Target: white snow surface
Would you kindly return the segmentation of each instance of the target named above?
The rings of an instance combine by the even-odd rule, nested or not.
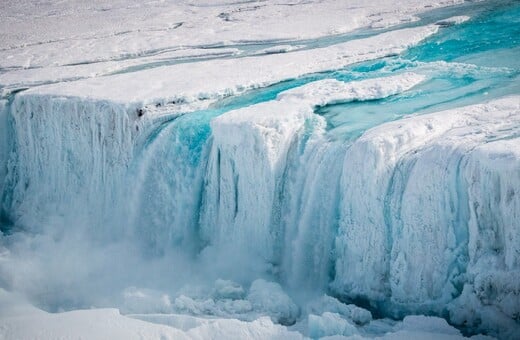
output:
[[[348,32],[377,23],[379,28],[410,21],[413,16],[428,9],[461,3],[461,0],[406,0],[397,7],[390,3],[380,0],[368,2],[357,0],[299,1],[291,2],[274,0],[258,2],[240,1],[158,1],[118,0],[109,2],[98,0],[85,1],[77,0],[65,2],[54,0],[42,4],[29,1],[5,0],[0,5],[0,68],[28,68],[56,66],[133,58],[146,55],[157,55],[174,50],[187,49],[209,46],[236,44],[242,42],[304,39],[315,38]]]
[[[22,95],[45,95],[75,97],[109,101],[133,107],[157,102],[164,103],[174,100],[190,103],[215,99],[240,93],[253,88],[266,86],[287,79],[296,78],[306,74],[329,70],[337,69],[356,62],[371,60],[402,51],[408,47],[418,43],[439,30],[437,25],[429,25],[420,27],[397,30],[362,39],[354,40],[326,47],[281,54],[248,57],[228,60],[223,59],[198,62],[194,68],[183,64],[159,67],[136,72],[36,87],[25,91]]]

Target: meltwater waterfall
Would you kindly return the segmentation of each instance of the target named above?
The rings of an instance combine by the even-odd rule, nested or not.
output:
[[[518,39],[498,46],[491,42],[478,49],[469,44],[461,56],[450,41],[456,38],[476,39],[472,32],[477,23],[470,23],[451,27],[400,55],[394,55],[288,81],[219,101],[206,109],[175,113],[165,104],[138,106],[103,100],[22,91],[0,102],[0,160],[7,165],[0,168],[1,212],[0,224],[5,244],[11,244],[12,264],[0,263],[0,284],[19,287],[49,310],[116,303],[133,313],[178,312],[249,318],[247,312],[272,313],[280,323],[294,324],[305,301],[324,294],[368,308],[376,317],[401,318],[411,313],[441,316],[470,332],[519,330],[520,303],[520,99],[518,95],[520,66],[515,57],[520,45]],[[488,34],[513,36],[520,24],[510,13],[520,13],[518,5],[507,12],[488,13],[477,25]],[[121,291],[130,297],[136,286],[178,297],[152,306],[130,305],[119,297]],[[269,284],[286,301],[287,311],[279,312],[255,302],[263,287]],[[66,258],[89,259],[81,269],[71,263],[64,265],[70,275],[64,284],[56,263],[44,254],[54,249]],[[24,273],[38,267],[38,283],[25,281]],[[74,296],[61,292],[65,286],[76,290]],[[436,55],[431,51],[434,44],[445,47]],[[501,56],[501,65],[492,64],[492,56]],[[501,23],[507,19],[507,33]]]

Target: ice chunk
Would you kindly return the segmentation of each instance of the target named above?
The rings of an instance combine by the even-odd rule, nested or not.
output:
[[[190,297],[183,295],[181,295],[175,299],[174,304],[174,309],[180,312],[187,313],[195,315],[214,315],[216,310],[215,301],[212,299],[196,300]]]
[[[259,51],[255,52],[255,54],[269,54],[284,53],[300,49],[305,47],[305,45],[276,45],[278,46],[274,46],[259,50]]]
[[[460,24],[465,22],[471,19],[471,17],[463,15],[461,16],[456,16],[441,20],[435,23],[438,25],[442,27],[447,27]]]
[[[358,334],[357,328],[346,320],[342,318],[340,314],[334,313],[326,312],[319,316],[311,314],[308,317],[308,332],[310,337],[314,338],[318,338],[335,335],[348,336]]]
[[[239,318],[243,320],[251,320],[259,314],[253,310],[253,307],[250,301],[242,299],[224,299],[216,300],[209,298],[194,298],[183,295],[181,295],[175,299],[173,306],[173,310],[182,313],[187,313],[193,315],[209,315],[227,317]]]
[[[410,316],[406,316],[403,320],[396,328],[396,330],[416,331],[439,334],[456,335],[461,336],[460,331],[455,328],[447,323],[446,320],[441,318],[416,315],[412,315]]]
[[[269,282],[262,279],[257,279],[252,284],[247,297],[255,310],[266,313],[276,322],[285,325],[289,325],[294,324],[299,314],[299,308],[283,290],[279,284],[274,282]]]
[[[308,101],[314,106],[321,106],[343,102],[355,101],[364,101],[368,100],[381,99],[404,92],[424,81],[426,77],[412,72],[408,72],[403,74],[381,78],[370,79],[358,81],[347,82],[343,82],[332,79],[328,79],[312,82],[297,88],[285,91],[279,94],[277,98],[281,100]]]
[[[447,304],[460,294],[461,283],[472,282],[481,301],[496,307],[503,313],[501,317],[510,319],[519,304],[517,299],[518,245],[518,195],[514,194],[520,182],[519,146],[520,99],[514,96],[482,104],[390,122],[367,132],[346,152],[342,185],[343,195],[340,228],[336,243],[337,258],[334,288],[347,296],[366,298],[373,301],[383,300],[382,308],[391,311],[435,311],[439,314]]]
[[[338,300],[328,295],[324,295],[319,298],[311,302],[307,307],[307,312],[310,314],[320,315],[325,312],[336,313],[347,319],[352,321],[357,324],[362,325],[369,323],[372,319],[371,313],[367,310],[352,304],[347,305],[342,303]]]

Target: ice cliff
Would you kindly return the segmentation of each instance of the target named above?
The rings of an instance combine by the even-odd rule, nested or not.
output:
[[[267,271],[287,287],[328,291],[346,301],[362,301],[382,315],[402,317],[409,313],[432,313],[446,316],[456,324],[495,331],[513,327],[520,310],[520,208],[519,97],[508,97],[482,104],[401,119],[369,129],[358,139],[342,141],[327,139],[327,119],[315,113],[315,108],[332,103],[372,100],[407,91],[426,78],[411,72],[395,76],[346,83],[333,80],[318,81],[280,93],[276,99],[227,112],[216,117],[199,114],[174,116],[168,126],[153,124],[133,109],[105,101],[25,94],[18,95],[1,116],[9,121],[15,150],[9,158],[2,205],[11,223],[37,233],[45,223],[86,230],[102,242],[123,238],[139,238],[143,248],[159,254],[171,248],[210,254],[218,261],[232,260],[236,254],[261,264],[252,270],[247,259],[233,268],[226,268],[221,274],[239,277],[242,271],[253,277]],[[497,321],[489,325],[482,321],[491,310]]]

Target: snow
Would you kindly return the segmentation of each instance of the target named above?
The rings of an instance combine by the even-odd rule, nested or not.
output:
[[[50,83],[72,81],[85,78],[91,78],[148,67],[156,65],[181,63],[188,61],[196,61],[199,59],[223,57],[239,55],[242,52],[236,48],[215,47],[217,48],[200,48],[182,49],[171,51],[166,51],[158,55],[143,56],[139,58],[118,60],[103,61],[87,64],[81,64],[58,66],[53,65],[39,68],[25,68],[10,70],[6,72],[0,73],[0,84],[8,89],[2,90],[6,93],[10,89],[29,87]]]
[[[263,339],[267,337],[271,339],[303,339],[299,333],[288,331],[285,327],[275,324],[268,318],[261,318],[251,322],[246,322],[230,319],[200,320],[195,319],[186,321],[193,327],[182,326],[177,323],[173,327],[157,323],[152,323],[121,315],[117,309],[101,309],[79,310],[54,314],[45,312],[20,301],[21,299],[1,289],[0,294],[0,312],[4,313],[0,321],[0,338],[5,339],[75,339],[79,338],[98,339],[218,339],[224,337],[230,339]]]
[[[22,95],[45,95],[87,98],[91,100],[107,100],[129,106],[144,105],[157,102],[182,101],[189,103],[220,98],[240,93],[253,88],[262,87],[288,79],[295,78],[306,74],[339,68],[357,62],[379,58],[389,54],[397,53],[437,32],[438,27],[434,25],[417,27],[387,32],[375,36],[346,42],[326,47],[281,54],[275,54],[234,59],[222,59],[199,62],[196,68],[188,67],[182,64],[178,65],[166,66],[130,73],[37,87],[25,91]]]
[[[122,316],[117,309],[89,309],[58,313],[47,313],[29,304],[20,296],[1,289],[0,294],[0,338],[5,339],[15,339],[19,340],[39,338],[52,339],[70,339],[85,338],[97,340],[102,339],[225,339],[304,339],[301,333],[289,330],[283,326],[274,324],[268,317],[262,317],[250,322],[241,321],[234,319],[204,318],[175,314],[146,314]],[[410,316],[391,328],[380,338],[387,339],[417,338],[424,339],[463,339],[458,330],[448,325],[444,320],[434,317]],[[313,338],[323,337],[329,339],[354,335],[353,339],[364,339],[355,326],[335,313],[325,312],[322,316],[310,315],[308,321],[309,331],[308,335]]]
[[[368,4],[360,0],[340,1],[309,1],[291,4],[281,1],[260,4],[240,2],[158,1],[117,0],[109,4],[99,0],[84,2],[77,0],[68,2],[50,1],[43,6],[31,1],[2,1],[0,10],[2,20],[0,28],[2,45],[0,53],[0,68],[23,68],[98,62],[167,52],[175,49],[234,44],[242,42],[317,38],[351,31],[358,28],[370,26],[373,22],[384,20],[386,26],[409,21],[411,16],[431,8],[452,5],[461,1],[408,0],[397,8],[385,1],[379,1]],[[68,53],[59,53],[65,49]]]
[[[387,77],[383,79],[379,78],[356,81],[348,83],[338,81],[331,79],[327,79],[320,81],[312,82],[302,86],[289,90],[283,92],[278,95],[278,100],[305,101],[311,101],[313,106],[323,106],[352,101],[363,101],[381,99],[404,92],[410,89],[425,80],[425,76],[409,72],[400,75]]]
[[[520,103],[516,87],[493,88],[519,78],[514,62],[506,61],[507,69],[466,64],[479,59],[473,52],[454,62],[393,61],[370,73],[358,70],[333,72],[355,63],[393,56],[471,19],[459,10],[421,22],[420,15],[430,8],[451,5],[459,1],[406,0],[399,4],[377,1],[191,1],[48,1],[44,4],[11,0],[0,3],[0,273],[0,339],[52,338],[250,339],[352,338],[463,338],[456,326],[473,333],[483,332],[510,339],[519,334],[520,294]],[[358,135],[348,130],[332,131],[332,118],[323,111],[334,106],[355,119],[358,104],[379,109],[366,115],[389,115],[364,120]],[[441,99],[419,113],[402,118],[391,104],[431,94]],[[471,85],[470,77],[494,79]],[[453,85],[443,73],[457,73]],[[355,36],[344,35],[362,27]]]

